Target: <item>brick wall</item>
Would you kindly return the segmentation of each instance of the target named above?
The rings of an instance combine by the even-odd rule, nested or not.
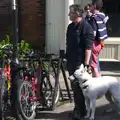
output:
[[[11,12],[10,1],[8,0],[4,0],[4,2],[1,0],[0,3],[0,40],[4,39],[5,34],[11,33],[11,21],[12,23]]]
[[[19,0],[19,19],[20,31],[20,39],[23,39],[28,41],[33,47],[38,48],[42,51],[44,50],[45,34],[45,0]],[[4,0],[4,3],[3,1],[1,2],[0,0],[0,39],[2,39],[4,34],[7,33],[11,33],[11,22],[12,24],[11,17],[11,8],[9,0]]]
[[[43,47],[45,39],[45,0],[20,0],[20,12],[21,16],[20,21],[20,27],[21,25],[20,30],[21,38],[24,39],[28,40],[34,47],[39,48],[42,50],[44,49]]]

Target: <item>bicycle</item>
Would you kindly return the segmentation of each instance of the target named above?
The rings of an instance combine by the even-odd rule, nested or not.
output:
[[[16,89],[18,85],[16,81],[16,84],[14,83],[13,83],[12,79],[11,79],[14,72],[18,73],[17,74],[16,80],[20,81],[19,77],[20,77],[18,74],[20,71],[24,69],[25,68],[17,65],[18,64],[12,63],[12,54],[13,54],[11,50],[7,49],[2,49],[3,53],[5,56],[4,60],[3,61],[3,65],[2,65],[3,67],[1,71],[0,72],[0,80],[1,84],[0,93],[0,120],[5,120],[9,119],[8,113],[9,115],[10,113],[10,109],[11,111],[14,107],[15,116],[14,117],[18,119],[16,120],[22,120],[22,117],[19,112],[17,108],[17,104],[15,100],[16,96],[15,93],[18,90]],[[14,84],[15,84],[14,89],[13,86]],[[14,94],[11,93],[13,92]]]
[[[59,98],[60,92],[59,88],[59,84],[56,84],[56,70],[55,65],[56,67],[56,63],[53,59],[52,61],[52,55],[48,54],[50,55],[37,54],[33,53],[33,54],[28,56],[28,60],[30,63],[30,67],[23,73],[24,79],[24,81],[19,84],[18,92],[17,96],[18,95],[17,99],[18,101],[18,108],[22,116],[25,120],[30,120],[35,118],[36,114],[36,110],[38,105],[41,104],[43,104],[41,105],[50,109],[53,109],[53,104],[57,104]],[[38,63],[37,69],[35,68],[34,61],[38,61],[39,65]],[[38,77],[36,73],[37,72],[39,73]],[[31,67],[31,62],[33,65],[33,67]],[[55,81],[55,83],[53,86],[53,82]],[[45,65],[47,65],[47,69],[46,67]],[[56,95],[53,93],[57,93]],[[45,63],[47,62],[48,64]],[[35,96],[38,95],[40,96]],[[23,91],[23,95],[22,93]],[[28,113],[29,111],[29,115]],[[55,91],[57,92],[54,92]]]

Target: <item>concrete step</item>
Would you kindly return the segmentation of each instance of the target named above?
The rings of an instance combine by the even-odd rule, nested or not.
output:
[[[116,71],[120,71],[120,61],[115,59],[100,59],[100,66],[102,71],[110,71],[115,70]]]
[[[115,71],[111,70],[113,71],[101,71],[101,75],[104,76],[109,76],[120,77],[120,71]]]
[[[120,61],[115,59],[100,59],[100,66],[102,75],[116,76],[120,76]],[[65,70],[67,70],[66,67],[66,61],[65,59],[64,64]]]

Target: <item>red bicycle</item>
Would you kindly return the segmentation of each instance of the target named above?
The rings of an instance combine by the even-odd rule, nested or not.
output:
[[[26,120],[30,120],[35,118],[36,114],[36,110],[37,106],[40,106],[45,107],[50,109],[54,109],[51,107],[55,106],[52,104],[56,104],[58,101],[60,93],[59,86],[60,85],[56,84],[56,62],[52,59],[52,55],[46,55],[48,56],[33,53],[28,56],[27,64],[25,64],[27,68],[27,69],[23,71],[22,79],[24,79],[24,81],[21,81],[19,85],[18,91],[18,101],[19,111],[24,119]]]

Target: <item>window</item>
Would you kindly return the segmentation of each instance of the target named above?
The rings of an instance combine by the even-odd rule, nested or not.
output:
[[[104,4],[103,9],[104,13],[109,16],[109,19],[107,24],[108,32],[109,37],[120,37],[120,0],[103,0]]]

